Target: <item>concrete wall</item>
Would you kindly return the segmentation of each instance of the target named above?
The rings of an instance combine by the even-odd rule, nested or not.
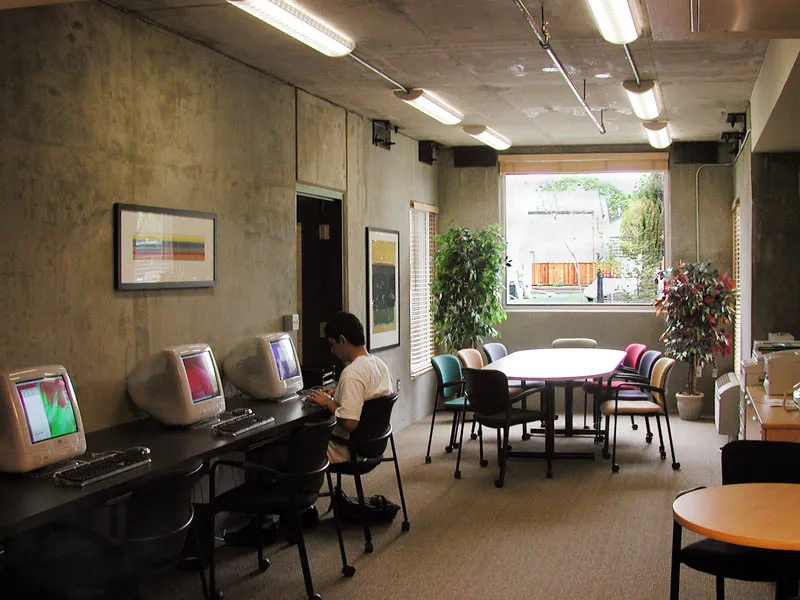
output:
[[[585,306],[580,309],[511,308],[508,312],[508,320],[498,326],[502,341],[511,350],[538,347],[549,347],[553,339],[560,337],[589,337],[597,339],[599,346],[622,349],[631,342],[645,343],[649,348],[664,350],[659,338],[663,330],[663,318],[656,316],[652,308],[617,310]],[[448,220],[470,227],[479,227],[499,220],[500,208],[499,172],[497,168],[455,168],[451,152],[441,151],[439,180],[441,217],[440,230],[446,229]],[[700,188],[700,260],[711,260],[722,271],[731,272],[731,224],[730,205],[733,199],[732,169],[729,165],[701,169]],[[677,260],[696,260],[695,176],[700,165],[671,163],[667,184],[668,196],[666,220],[672,252],[667,257],[668,264]],[[713,379],[708,368],[697,384],[706,395],[704,413],[713,414]],[[680,391],[686,376],[686,366],[679,363],[674,370],[670,383],[670,393]],[[730,359],[722,359],[719,364],[720,374],[731,370]],[[566,153],[583,150],[560,147],[546,150],[555,153]],[[629,148],[602,147],[604,152],[625,151]]]
[[[297,181],[345,192],[346,238],[346,296],[349,308],[364,317],[364,226],[400,229],[403,265],[408,262],[408,213],[410,200],[437,203],[435,170],[416,161],[416,143],[400,136],[390,153],[370,145],[370,122],[191,42],[175,37],[102,4],[81,3],[0,12],[0,272],[2,276],[0,369],[47,363],[63,363],[72,374],[86,427],[92,431],[140,416],[125,395],[125,376],[138,361],[164,345],[201,341],[211,344],[219,361],[246,334],[282,329],[281,315],[297,311],[295,185]],[[216,288],[196,290],[114,291],[112,212],[116,202],[215,212],[218,219],[218,279]],[[408,374],[408,323],[401,317],[401,347],[381,353],[401,382],[402,400],[395,415],[398,426],[422,417],[430,401],[432,385],[412,386]],[[401,267],[401,310],[407,310],[408,272]],[[419,387],[420,398],[410,396]]]

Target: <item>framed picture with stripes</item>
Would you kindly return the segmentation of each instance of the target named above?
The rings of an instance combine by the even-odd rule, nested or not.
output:
[[[216,286],[216,214],[210,213],[117,203],[114,207],[115,284],[117,290],[210,287]]]

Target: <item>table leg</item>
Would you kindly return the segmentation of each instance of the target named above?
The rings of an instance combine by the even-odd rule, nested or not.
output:
[[[671,559],[670,594],[670,600],[679,600],[680,561],[679,556],[681,547],[682,527],[677,522],[673,522],[673,533]]]
[[[573,434],[573,416],[574,394],[574,386],[572,381],[565,383],[564,387],[565,403],[565,420],[564,435],[570,438]]]

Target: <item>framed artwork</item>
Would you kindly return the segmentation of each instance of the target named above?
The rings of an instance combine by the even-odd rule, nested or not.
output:
[[[115,284],[117,290],[211,287],[216,286],[216,214],[209,213],[116,203],[114,207]]]
[[[367,303],[367,319],[366,336],[367,348],[369,351],[400,346],[399,313],[399,231],[374,228],[366,228]]]

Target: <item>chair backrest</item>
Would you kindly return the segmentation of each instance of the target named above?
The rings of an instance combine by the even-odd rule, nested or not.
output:
[[[461,395],[462,383],[463,377],[461,363],[455,355],[449,354],[433,356],[431,362],[437,378],[437,391],[445,401]],[[459,382],[452,385],[447,385],[452,382]]]
[[[623,365],[632,369],[637,369],[640,361],[644,353],[647,349],[646,345],[638,343],[632,343],[627,346],[625,351],[626,355],[623,361]]]
[[[800,483],[800,444],[795,442],[779,441],[747,440],[739,440],[730,442],[723,447],[721,452],[722,474],[722,481],[723,485],[742,483],[789,483],[796,484]]]
[[[552,341],[552,348],[597,348],[597,342],[595,339],[587,338],[558,338]]]
[[[300,494],[313,494],[318,492],[322,485],[325,477],[324,472],[328,465],[327,450],[330,437],[336,421],[336,417],[331,415],[322,420],[306,423],[299,429],[290,434],[286,441],[287,450],[285,463],[280,467],[280,471],[291,474],[308,474],[294,479],[294,489]]]
[[[357,456],[368,458],[376,458],[382,456],[388,443],[389,437],[392,433],[391,421],[391,414],[398,397],[396,392],[389,395],[371,399],[364,402],[358,425],[355,430],[350,433],[349,446],[351,453],[355,452]]]
[[[654,400],[663,407],[665,407],[665,392],[668,378],[672,368],[676,362],[675,359],[661,356],[654,364],[650,381],[651,386],[659,389],[651,391]]]
[[[655,350],[646,350],[643,354],[640,360],[638,370],[639,375],[648,380],[650,380],[653,367],[656,361],[662,356],[662,352]]]
[[[458,350],[457,355],[463,367],[478,369],[482,368],[484,365],[482,354],[477,349],[469,348]]]
[[[466,389],[466,395],[474,412],[484,415],[492,415],[506,411],[510,405],[507,376],[503,372],[490,369],[482,369],[464,368],[464,373]]]
[[[508,355],[508,351],[504,344],[496,342],[492,342],[483,344],[483,350],[487,360],[487,365],[499,359]]]

